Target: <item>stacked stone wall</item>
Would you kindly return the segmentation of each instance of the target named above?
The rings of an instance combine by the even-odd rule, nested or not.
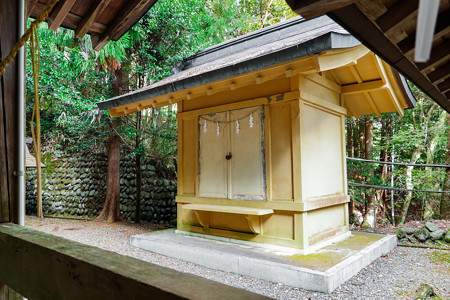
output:
[[[106,191],[107,156],[99,154],[95,155],[91,154],[87,155],[80,154],[72,157],[63,157],[47,163],[42,175],[43,181],[43,189],[42,194],[44,215],[60,215],[92,218],[98,215],[103,207]],[[155,167],[150,159],[144,157],[141,161],[142,181],[141,204],[141,220],[161,224],[176,223],[176,206],[175,202],[176,188],[176,182],[159,177],[155,172]],[[129,221],[133,221],[135,217],[136,203],[136,187],[135,158],[128,155],[122,155],[120,167],[120,208],[122,216]],[[31,215],[36,213],[36,169],[28,168],[26,174],[26,212]]]
[[[431,222],[426,222],[424,226],[416,229],[408,227],[404,227],[396,229],[396,233],[398,240],[398,242],[402,244],[411,243],[413,244],[422,243],[432,246],[450,246],[450,228],[443,229],[439,229],[437,225]]]

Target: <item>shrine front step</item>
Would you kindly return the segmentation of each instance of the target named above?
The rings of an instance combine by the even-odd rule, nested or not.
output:
[[[356,232],[346,239],[323,248],[313,253],[306,255],[287,253],[251,246],[246,246],[235,243],[230,239],[226,242],[220,239],[216,240],[212,236],[186,233],[171,229],[132,236],[131,241],[132,246],[166,256],[175,258],[207,267],[213,269],[257,278],[308,290],[330,293],[362,269],[381,256],[386,254],[396,247],[397,240],[395,236]]]

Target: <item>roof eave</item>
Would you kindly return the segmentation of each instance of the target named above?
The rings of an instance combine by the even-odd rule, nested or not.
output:
[[[350,35],[331,32],[305,42],[282,50],[270,53],[233,65],[211,71],[153,88],[143,90],[112,98],[108,100],[97,103],[98,108],[102,110],[106,110],[136,102],[150,99],[159,96],[202,85],[244,74],[257,71],[265,68],[283,63],[327,50],[342,48],[349,48],[361,44],[358,40]]]
[[[408,79],[423,91],[446,111],[450,113],[450,103],[442,93],[424,76],[386,36],[353,4],[327,13],[330,18],[343,27],[360,40],[372,51],[389,64],[400,73],[406,75]]]

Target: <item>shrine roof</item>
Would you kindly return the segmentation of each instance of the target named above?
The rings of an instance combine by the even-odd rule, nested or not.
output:
[[[216,81],[252,72],[331,49],[348,48],[360,45],[360,42],[327,16],[323,16],[308,20],[299,17],[240,36],[203,50],[185,59],[176,67],[172,69],[173,75],[142,89],[97,103],[100,109],[105,110],[179,91]]]

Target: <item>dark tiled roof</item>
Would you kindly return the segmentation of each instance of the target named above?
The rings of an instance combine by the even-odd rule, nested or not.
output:
[[[353,47],[361,43],[326,15],[310,20],[305,20],[299,17],[259,30],[205,49],[186,59],[172,70],[174,74],[160,81],[140,90],[110,99],[97,104],[100,109],[107,109],[143,100],[227,78],[251,72],[330,49]]]

